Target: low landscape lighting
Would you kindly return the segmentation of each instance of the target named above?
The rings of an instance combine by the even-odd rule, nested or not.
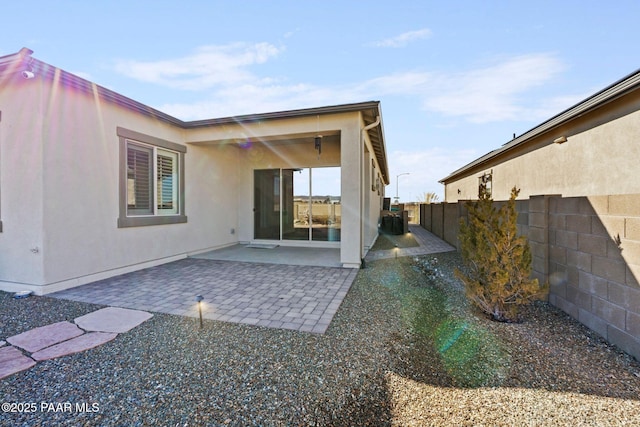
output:
[[[202,295],[197,295],[195,298],[196,301],[198,305],[199,316],[200,324],[200,328],[204,327],[203,326],[202,311],[202,303],[203,299],[204,299]]]

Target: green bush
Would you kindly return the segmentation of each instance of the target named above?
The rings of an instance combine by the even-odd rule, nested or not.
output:
[[[459,238],[462,256],[466,269],[465,273],[457,269],[456,274],[464,283],[467,297],[484,312],[491,316],[493,320],[509,322],[518,320],[518,309],[545,294],[545,287],[540,286],[537,279],[531,279],[531,255],[527,239],[517,234],[517,216],[515,200],[520,191],[513,187],[510,200],[499,209],[494,206],[493,201],[486,193],[482,192],[478,201],[467,203],[468,221],[461,219]]]

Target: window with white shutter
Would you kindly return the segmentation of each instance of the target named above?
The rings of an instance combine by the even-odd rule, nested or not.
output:
[[[129,143],[127,146],[127,215],[149,215],[153,214],[152,196],[150,189],[153,173],[153,163],[152,165],[153,150],[149,148]]]
[[[177,183],[177,154],[163,150],[157,150],[156,162],[157,166],[156,172],[157,192],[157,210],[158,214],[174,214],[177,212],[178,202],[177,198],[178,194]]]
[[[184,156],[187,147],[124,129],[118,128],[121,146],[121,161],[120,216],[118,220],[118,227],[127,227],[166,224],[185,222],[187,218],[184,214]]]

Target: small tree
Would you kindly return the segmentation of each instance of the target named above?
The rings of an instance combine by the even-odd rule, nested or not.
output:
[[[495,209],[492,198],[485,192],[481,191],[477,202],[467,202],[468,222],[461,218],[459,236],[462,257],[466,266],[466,273],[457,270],[456,274],[465,284],[467,297],[483,311],[498,321],[516,321],[519,307],[529,303],[544,292],[536,279],[530,279],[531,269],[531,255],[527,239],[517,234],[517,216],[515,200],[520,191],[513,187],[509,201],[499,209]]]

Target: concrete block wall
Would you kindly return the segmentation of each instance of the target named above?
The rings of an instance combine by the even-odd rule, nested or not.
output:
[[[431,204],[420,204],[420,225],[424,228],[429,231],[431,231],[431,224],[432,220],[431,209]]]
[[[439,203],[437,204],[431,204],[431,232],[437,236],[444,239],[444,216],[445,212],[444,207],[444,203]]]
[[[564,198],[550,196],[548,208],[549,236],[549,282],[551,287],[549,301],[628,353],[640,360],[640,287],[637,282],[640,277],[640,234],[637,229],[640,218],[640,195],[606,196]]]
[[[463,203],[434,203],[421,205],[421,226],[435,235],[452,245],[458,247],[459,218],[466,215],[466,210]]]
[[[550,285],[549,302],[558,307],[640,361],[640,245],[640,194],[564,198],[557,195],[532,196],[527,200],[519,200],[516,204],[518,215],[518,232],[528,237],[532,255],[533,278]],[[459,219],[467,217],[465,202],[424,205],[421,223],[423,227],[458,248]],[[497,206],[504,202],[496,202]]]
[[[533,196],[529,199],[527,221],[528,225],[526,234],[528,238],[532,256],[532,276],[538,279],[539,283],[547,283],[549,279],[549,227],[548,212],[549,198],[546,196]]]
[[[459,222],[461,218],[466,218],[468,213],[466,206],[467,201],[462,201],[455,203],[450,203],[444,202],[440,203],[420,204],[420,225],[425,229],[459,249],[458,235],[459,231]],[[518,232],[522,234],[528,233],[529,226],[528,221],[528,212],[529,200],[522,200],[516,202],[516,208],[518,212]],[[496,202],[496,208],[499,208],[505,202]]]
[[[459,217],[461,213],[457,203],[443,203],[443,239],[454,246],[458,247],[458,241],[457,237],[459,230]]]

